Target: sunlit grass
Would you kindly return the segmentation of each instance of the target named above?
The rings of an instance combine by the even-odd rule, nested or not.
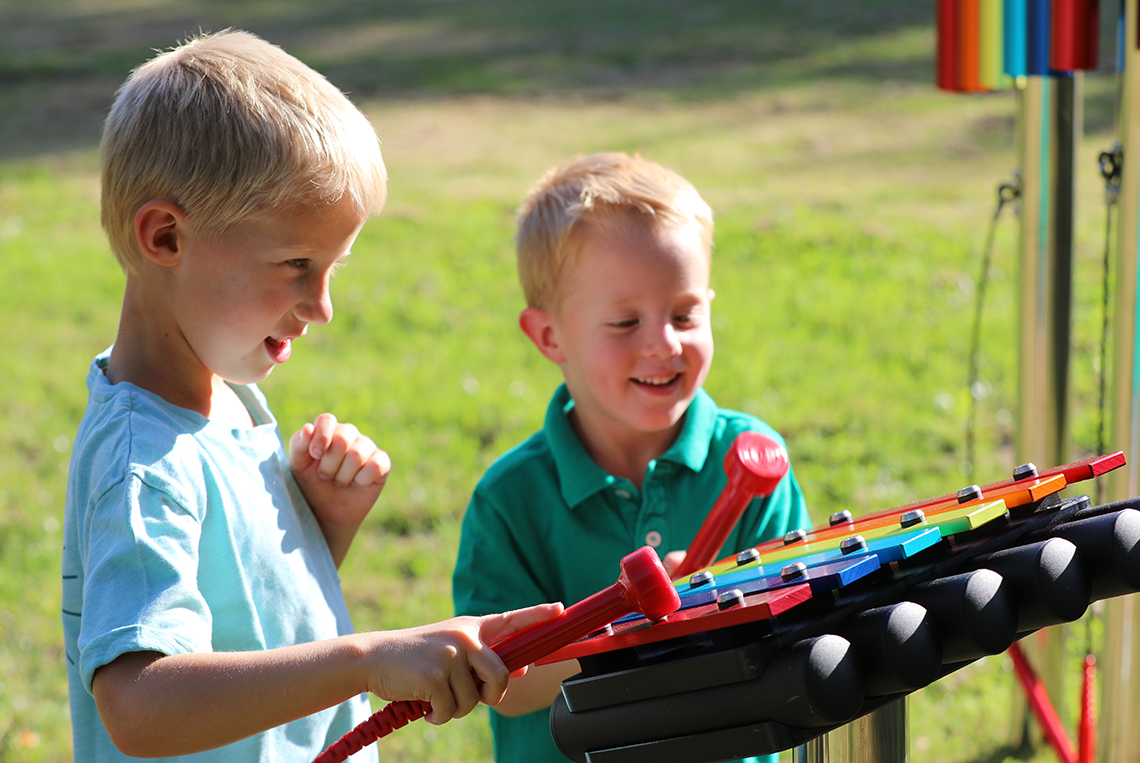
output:
[[[578,12],[532,9],[516,19],[505,0],[482,8],[512,33],[492,41],[478,21],[457,11],[471,33],[450,40],[440,4],[394,6],[397,19],[375,18],[351,3],[248,3],[227,22],[251,26],[322,67],[358,98],[381,134],[392,180],[388,209],[367,225],[333,288],[337,316],[297,344],[293,360],[262,385],[287,435],[324,409],[356,423],[391,452],[393,477],[341,572],[357,628],[396,628],[450,616],[450,574],[462,512],[475,481],[494,457],[538,427],[558,375],[516,329],[522,299],[514,277],[513,210],[538,174],[572,154],[603,150],[638,151],[685,174],[718,213],[714,262],[716,357],[707,387],[720,404],[757,413],[784,434],[816,520],[844,507],[857,514],[1005,476],[1016,461],[1011,444],[1016,425],[1016,220],[1011,210],[1001,222],[986,308],[981,369],[990,393],[981,402],[978,462],[972,475],[963,467],[967,355],[980,250],[997,188],[1013,172],[1013,95],[967,97],[942,94],[912,72],[916,59],[930,67],[932,32],[910,20],[878,30],[872,20],[889,5],[772,4],[772,14],[838,14],[814,33],[833,45],[809,45],[807,36],[748,35],[746,6],[675,3],[679,16],[657,19],[629,59],[632,5],[596,35]],[[126,53],[82,51],[100,86],[90,136],[67,136],[69,149],[0,160],[0,320],[7,334],[0,362],[0,656],[0,760],[59,762],[71,757],[59,615],[60,525],[69,448],[87,396],[82,383],[91,357],[114,339],[123,279],[99,231],[95,131],[116,83],[153,48],[173,44],[174,36],[131,39]],[[1007,755],[1013,678],[996,656],[912,697],[912,760],[998,762]],[[1103,210],[1094,157],[1111,141],[1102,128],[1082,144],[1078,198],[1073,429],[1077,454],[1093,449]],[[489,760],[490,742],[483,710],[443,728],[407,728],[384,741],[384,760]],[[66,50],[12,46],[0,64],[33,84],[75,65]],[[175,4],[105,3],[87,23],[170,17]],[[60,35],[83,24],[86,3],[60,3],[41,25]],[[394,90],[379,79],[396,64],[420,78]],[[0,103],[32,110],[36,88],[24,84]],[[560,25],[570,24],[575,45],[542,51]],[[393,62],[381,31],[416,55]],[[1088,98],[1101,100],[1110,85],[1090,77]],[[0,9],[15,18],[33,6],[8,1]],[[694,40],[716,55],[694,56]],[[211,3],[190,4],[207,16]],[[459,54],[470,71],[455,71]]]

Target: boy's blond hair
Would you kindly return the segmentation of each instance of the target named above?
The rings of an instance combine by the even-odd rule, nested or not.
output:
[[[529,192],[519,212],[517,250],[519,276],[528,306],[551,310],[557,306],[559,281],[563,270],[578,251],[582,232],[593,225],[606,229],[616,225],[641,224],[656,230],[671,230],[695,223],[699,226],[706,252],[711,255],[713,216],[711,209],[691,184],[677,173],[639,156],[616,152],[605,152],[574,158],[547,171]]]
[[[134,217],[139,208],[153,198],[175,202],[205,234],[219,234],[234,225],[269,213],[334,202],[347,196],[364,215],[379,213],[386,195],[386,173],[375,131],[360,111],[324,77],[279,48],[247,32],[227,30],[218,34],[200,36],[156,57],[135,70],[120,89],[105,124],[102,141],[102,223],[119,263],[129,273],[142,258],[134,235]]]

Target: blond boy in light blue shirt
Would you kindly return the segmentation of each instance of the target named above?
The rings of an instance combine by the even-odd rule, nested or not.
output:
[[[336,571],[385,483],[389,457],[357,428],[323,412],[291,437],[287,452],[257,383],[290,358],[293,343],[333,317],[328,285],[367,218],[383,206],[387,181],[376,135],[363,115],[325,79],[290,55],[246,32],[228,32],[196,38],[138,68],[120,91],[107,119],[102,142],[102,223],[127,277],[120,324],[113,348],[91,364],[89,404],[72,455],[64,528],[63,617],[76,760],[102,762],[144,757],[197,761],[307,762],[368,715],[366,694],[431,703],[430,723],[466,715],[478,702],[499,702],[509,673],[489,644],[562,611],[559,604],[483,618],[462,618],[402,631],[353,633]]]

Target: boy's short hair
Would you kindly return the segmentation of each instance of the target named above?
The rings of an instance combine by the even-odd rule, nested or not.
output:
[[[364,215],[376,214],[384,204],[387,178],[376,133],[362,113],[324,77],[279,48],[247,32],[228,30],[212,35],[200,35],[136,68],[120,89],[106,121],[102,141],[102,224],[123,270],[131,271],[141,259],[134,233],[134,217],[140,207],[155,198],[175,202],[206,234],[219,234],[234,225],[271,212],[351,199]]]
[[[711,256],[713,215],[709,206],[690,183],[677,173],[642,157],[618,152],[605,152],[575,158],[551,169],[532,187],[519,211],[516,241],[519,277],[528,306],[549,310],[556,307],[559,281],[563,270],[577,252],[582,232],[588,228],[632,223],[646,225],[652,229],[671,230],[695,223],[699,226],[706,252]]]

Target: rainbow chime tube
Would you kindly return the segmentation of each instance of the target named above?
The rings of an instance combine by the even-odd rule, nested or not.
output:
[[[1021,77],[1053,75],[1096,68],[1098,63],[1099,0],[937,0],[936,84],[941,89],[952,92],[987,92],[1008,89]]]

